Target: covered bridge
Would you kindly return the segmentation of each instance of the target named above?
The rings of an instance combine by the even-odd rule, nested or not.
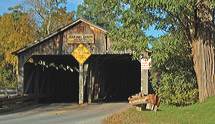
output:
[[[35,95],[44,100],[51,100],[59,102],[77,102],[81,105],[84,101],[89,103],[100,100],[112,101],[125,100],[131,95],[143,90],[147,95],[148,91],[148,71],[141,67],[140,61],[132,60],[132,56],[130,52],[113,51],[111,48],[111,40],[108,38],[106,30],[83,19],[79,19],[42,39],[34,42],[21,49],[14,52],[14,53],[18,58],[18,73],[19,89],[21,93]]]

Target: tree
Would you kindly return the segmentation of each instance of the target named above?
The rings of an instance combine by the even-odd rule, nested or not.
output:
[[[0,30],[0,54],[1,57],[0,62],[0,88],[5,87],[9,86],[9,87],[13,86],[14,87],[16,83],[16,79],[14,78],[16,73],[15,72],[17,61],[16,59],[11,53],[18,49],[19,49],[37,38],[36,32],[36,23],[33,22],[32,18],[28,14],[28,13],[23,12],[20,6],[16,6],[12,8],[10,8],[10,12],[5,14],[0,17]]]
[[[196,74],[199,91],[199,97],[200,101],[204,101],[207,97],[215,95],[215,71],[214,67],[215,65],[214,60],[215,62],[214,49],[214,36],[213,38],[214,31],[213,12],[214,2],[209,0],[195,0],[173,1],[167,1],[146,0],[142,1],[135,2],[136,11],[140,11],[144,8],[150,8],[149,13],[152,13],[152,17],[154,21],[155,21],[159,24],[160,28],[166,29],[168,32],[172,32],[176,30],[181,31],[181,37],[185,37],[185,39],[190,45],[192,50],[192,54],[195,72]],[[156,12],[164,14],[162,16],[158,16]]]
[[[31,13],[33,13],[35,20],[37,23],[39,27],[38,31],[40,35],[41,36],[45,36],[49,34],[54,31],[60,27],[72,22],[74,16],[74,12],[67,12],[66,3],[67,5],[67,0],[25,0],[27,6],[26,8],[30,9]]]
[[[161,97],[162,97],[161,102],[167,104],[175,105],[180,106],[189,105],[194,103],[199,100],[198,99],[198,92],[196,78],[192,60],[191,49],[189,45],[184,38],[179,35],[181,34],[175,32],[174,35],[170,34],[166,35],[168,36],[163,36],[158,39],[156,39],[151,43],[153,47],[152,50],[153,52],[151,56],[152,60],[152,68],[150,71],[152,75],[151,76],[153,87],[153,88],[157,94]]]
[[[134,33],[144,32],[148,25],[156,25],[157,29],[165,30],[167,33],[171,33],[174,37],[174,33],[179,33],[190,46],[192,51],[192,59],[194,64],[194,68],[197,80],[199,92],[199,97],[200,101],[204,101],[207,97],[215,95],[215,65],[214,32],[214,9],[215,2],[211,0],[174,0],[170,1],[164,0],[124,0],[120,1],[110,1],[110,5],[106,4],[106,8],[111,8],[114,6],[118,6],[117,13],[113,19],[118,18],[116,25],[117,28],[115,32],[122,34],[117,36],[118,44],[120,46],[126,46],[126,48],[132,48],[136,42],[138,44],[142,42],[139,40],[134,40],[135,36],[140,36]],[[97,13],[89,8],[88,12],[94,12],[91,14],[96,19]],[[105,11],[102,13],[109,12],[114,12],[114,9],[110,10],[101,9]],[[96,4],[94,6],[102,6],[105,1],[101,1],[100,5]],[[85,0],[84,4],[89,4],[89,1],[94,1],[92,0]],[[139,50],[139,47],[133,47],[138,49],[131,49],[133,50]],[[125,28],[122,33],[120,29],[122,29]],[[124,35],[126,37],[119,38]],[[129,38],[132,36],[134,38]],[[124,40],[126,42],[121,42]],[[121,45],[119,44],[124,43]]]
[[[18,11],[12,11],[11,13],[7,13],[3,15],[0,19],[0,29],[2,29],[0,32],[0,40],[1,38],[0,47],[0,51],[3,55],[3,60],[6,62],[15,66],[16,63],[15,58],[15,57],[11,55],[12,52],[20,48],[25,46],[26,44],[31,42],[35,40],[37,36],[36,33],[36,25],[33,21],[31,17],[26,13]]]
[[[146,29],[149,25],[144,24],[146,23],[140,23],[143,22],[142,18],[137,18],[136,13],[135,15],[131,9],[122,1],[112,0],[85,0],[84,3],[78,6],[77,16],[85,18],[105,28],[109,31],[109,35],[111,38],[115,50],[127,50],[133,52],[135,56],[134,57],[138,58],[140,54],[144,53],[143,52],[147,47],[148,42],[148,38],[145,35],[143,29]],[[134,23],[131,22],[134,21]]]
[[[113,29],[116,25],[116,23],[118,19],[117,15],[121,14],[120,13],[120,2],[116,1],[98,0],[85,0],[84,3],[78,6],[77,15],[79,17],[81,17],[91,21],[98,25],[99,25],[108,30],[109,30]]]

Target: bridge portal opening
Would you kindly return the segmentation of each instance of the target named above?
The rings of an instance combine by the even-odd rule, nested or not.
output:
[[[132,59],[132,56],[127,54],[120,55],[114,54],[111,54],[107,55],[96,55],[92,56],[89,63],[89,67],[91,67],[92,74],[91,75],[91,80],[93,80],[91,90],[85,90],[85,99],[87,99],[87,94],[91,93],[91,98],[95,102],[99,101],[108,102],[114,102],[127,101],[128,97],[136,93],[140,92],[141,88],[141,66],[139,61],[137,60]],[[89,82],[91,81],[86,81]]]
[[[79,73],[78,71],[79,65],[75,59],[70,55],[47,55],[41,56],[43,55],[36,55],[38,56],[33,56],[25,63],[24,68],[24,93],[26,94],[33,95],[39,98],[39,102],[78,102],[79,84]]]
[[[140,92],[141,82],[141,73],[140,62],[136,60],[133,60],[131,55],[125,54],[121,55],[113,54],[106,54],[104,55],[93,55],[85,62],[84,66],[83,91],[84,102],[100,102],[98,101],[107,102],[116,102],[127,101],[128,97],[136,93]],[[24,68],[24,93],[26,94],[33,95],[39,98],[39,102],[73,102],[77,103],[79,100],[80,91],[79,90],[79,64],[75,58],[70,55],[36,55],[38,56],[33,56],[25,63]]]

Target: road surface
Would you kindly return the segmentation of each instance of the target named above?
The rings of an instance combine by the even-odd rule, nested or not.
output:
[[[28,110],[21,110],[23,111],[8,114],[0,115],[0,124],[101,124],[103,119],[108,116],[116,112],[121,111],[129,107],[127,103],[109,103],[99,104],[85,105],[81,105],[65,103],[52,103],[54,104],[42,105],[37,105],[29,107]]]

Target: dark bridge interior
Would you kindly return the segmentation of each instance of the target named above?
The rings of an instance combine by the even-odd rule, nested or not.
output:
[[[127,101],[127,98],[131,95],[136,93],[140,91],[141,77],[140,62],[136,60],[132,60],[132,59],[131,55],[96,55],[91,57],[91,66],[93,67],[92,72],[95,79],[94,88],[92,96],[94,101],[101,100],[108,102],[119,101]]]
[[[30,63],[30,62],[26,63],[24,67],[24,93],[36,95],[40,97],[40,101],[45,102],[77,102],[78,100],[78,87],[79,89],[78,82],[78,76],[79,74],[77,70],[74,70],[79,68],[79,65],[75,59],[71,56],[32,56],[34,63]]]
[[[39,101],[44,102],[78,102],[79,90],[79,71],[78,73],[79,66],[78,62],[70,55],[54,56],[49,55],[45,56],[34,56],[25,64],[24,69],[24,93],[28,94],[32,94],[40,97]],[[140,91],[140,65],[139,61],[133,60],[130,55],[92,55],[87,61],[88,66],[85,84],[84,87],[84,101],[87,102],[90,95],[93,102],[102,101],[110,102],[117,101],[123,101],[127,100],[127,97]]]

